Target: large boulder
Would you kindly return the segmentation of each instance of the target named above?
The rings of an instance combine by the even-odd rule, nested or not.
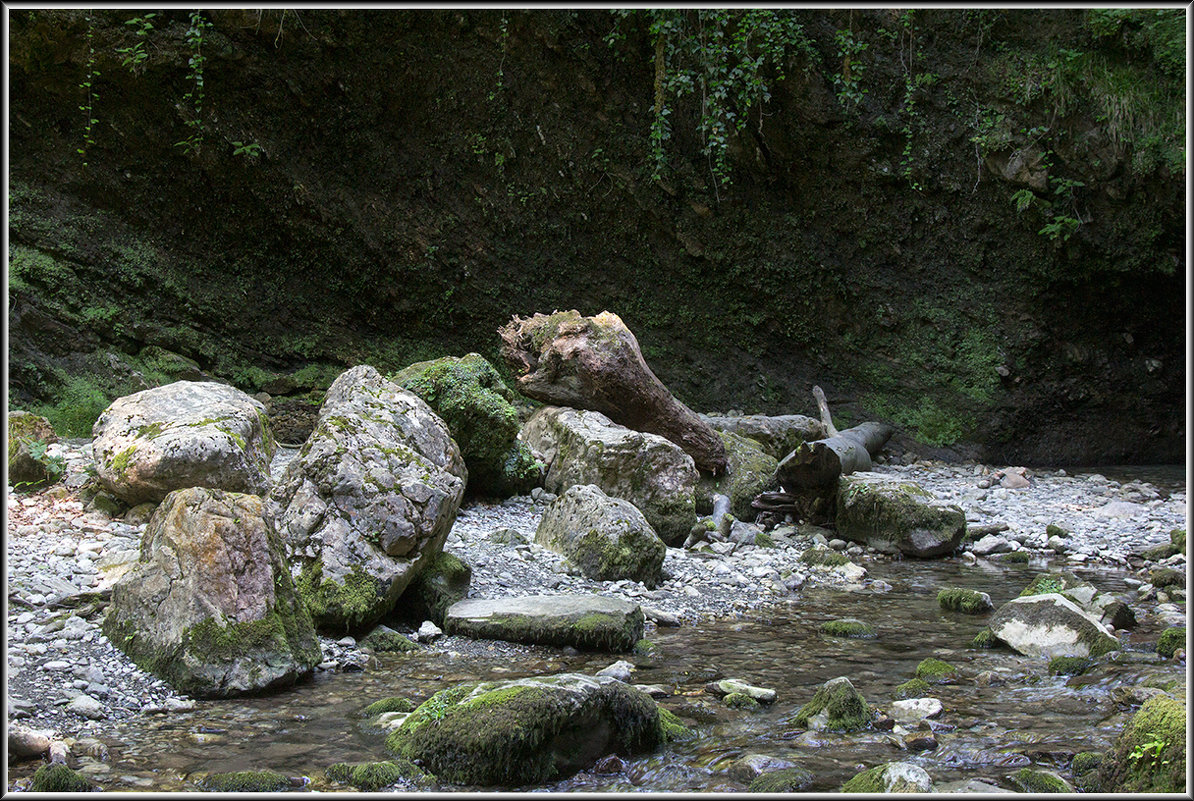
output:
[[[535,542],[563,555],[589,578],[602,581],[629,579],[653,586],[660,579],[666,547],[637,508],[626,500],[608,497],[599,487],[590,484],[571,486],[551,504],[544,513],[535,536]]]
[[[197,487],[173,491],[158,506],[143,535],[139,562],[115,584],[102,631],[141,668],[158,676],[178,690],[200,697],[226,697],[293,683],[320,663],[321,652],[309,615],[295,593],[282,546],[258,496]]]
[[[118,398],[102,413],[93,426],[93,448],[98,483],[130,505],[161,501],[169,491],[191,487],[205,487],[252,494],[264,494],[270,487],[270,464],[276,447],[268,424],[264,405],[234,387],[213,382],[181,381]]]
[[[1080,578],[1070,571],[1062,570],[1040,574],[1019,593],[1020,597],[1053,593],[1059,593],[1079,607],[1084,613],[1098,621],[1105,627],[1120,629],[1133,628],[1136,624],[1135,614],[1122,599],[1110,593],[1101,592],[1092,584]]]
[[[844,539],[862,542],[882,552],[924,558],[947,555],[956,550],[965,535],[966,522],[964,513],[958,506],[945,504],[914,483],[895,479],[875,472],[863,471],[841,477],[837,490],[835,522],[839,536]]]
[[[723,416],[701,415],[702,419],[716,431],[732,433],[758,442],[766,454],[777,460],[781,459],[804,443],[821,439],[826,436],[825,427],[819,420],[801,415],[791,415],[769,416],[753,414],[740,416]]]
[[[1186,759],[1187,710],[1184,701],[1168,695],[1159,695],[1147,700],[1128,722],[1111,748],[1100,762],[1097,777],[1098,791],[1108,793],[1187,793]]]
[[[648,694],[610,677],[566,673],[553,676],[462,684],[439,692],[421,705],[387,738],[387,746],[398,755],[413,760],[445,781],[466,785],[514,787],[565,777],[594,763],[599,757],[611,753],[634,755],[650,752],[665,740],[660,711]]]
[[[461,601],[449,607],[445,616],[444,629],[446,633],[482,639],[495,639],[541,645],[570,646],[580,649],[619,652],[629,651],[643,636],[644,616],[640,606],[621,599],[593,595],[589,596],[530,596],[493,599],[472,599]]]
[[[417,396],[384,379],[374,368],[361,365],[344,372],[328,389],[316,427],[269,496],[269,505],[287,546],[300,593],[318,628],[328,631],[365,630],[391,611],[408,584],[441,549],[457,513],[467,478],[464,462],[443,421]]]
[[[727,457],[727,465],[724,473],[716,477],[702,473],[695,492],[695,504],[697,513],[703,515],[713,514],[713,494],[722,494],[730,498],[730,511],[737,519],[748,520],[755,518],[756,512],[750,504],[758,494],[778,488],[776,474],[777,460],[768,454],[759,443],[752,439],[731,432],[719,431],[719,435],[725,446]]]
[[[1118,641],[1108,633],[1098,619],[1089,615],[1069,599],[1058,593],[1046,593],[1015,598],[997,609],[988,626],[994,636],[1021,654],[1053,658],[1058,656],[1097,657],[1120,647]]]
[[[854,732],[863,730],[870,725],[873,714],[869,706],[847,677],[841,676],[825,682],[816,692],[811,700],[802,706],[792,718],[794,726],[817,730]]]
[[[544,487],[557,494],[574,485],[595,484],[610,496],[627,500],[639,509],[661,539],[668,544],[682,543],[696,519],[694,492],[699,476],[693,460],[676,445],[661,436],[632,430],[614,423],[602,413],[559,407],[545,407],[538,410],[527,422],[522,431],[522,439],[542,457],[547,466]]]
[[[392,376],[394,382],[419,396],[444,420],[460,449],[468,470],[468,490],[470,494],[505,496],[528,491],[542,482],[542,466],[524,443],[517,440],[520,428],[518,413],[513,405],[514,393],[505,385],[492,365],[476,352],[462,357],[448,357],[412,364]]]

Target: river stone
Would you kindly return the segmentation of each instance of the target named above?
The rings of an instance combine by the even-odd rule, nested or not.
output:
[[[180,381],[116,399],[97,419],[92,430],[97,483],[130,505],[161,501],[169,491],[191,487],[202,487],[262,495],[270,487],[270,464],[276,448],[263,405],[237,388],[213,382]]]
[[[569,673],[552,676],[462,684],[439,692],[416,709],[386,741],[391,751],[418,763],[441,779],[458,784],[511,787],[542,783],[567,776],[596,762],[599,757],[611,753],[634,755],[650,752],[665,740],[660,712],[653,699],[635,688],[612,678]]]
[[[361,365],[342,373],[328,389],[315,429],[269,496],[269,505],[286,543],[299,590],[318,628],[329,632],[364,631],[391,612],[410,582],[441,550],[456,517],[467,477],[465,464],[443,421],[417,396],[384,379],[373,367]]]
[[[571,646],[581,649],[620,652],[629,651],[642,636],[644,619],[640,606],[620,599],[592,595],[588,596],[527,596],[484,600],[472,599],[459,602],[448,609],[445,618],[445,631],[451,634],[483,639],[496,639],[542,645]]]
[[[838,488],[835,519],[839,535],[846,539],[864,543],[884,553],[897,553],[924,558],[951,554],[957,549],[965,534],[965,515],[960,507],[943,503],[915,483],[895,479],[883,474],[864,471],[841,477]]]
[[[1167,695],[1149,698],[1129,720],[1099,765],[1097,779],[1099,791],[1107,793],[1184,793],[1187,789],[1186,778],[1187,710],[1184,700]],[[1161,743],[1158,753],[1152,753],[1149,758],[1141,758],[1140,754],[1148,743]],[[1158,748],[1151,744],[1150,749]]]
[[[723,697],[730,694],[743,694],[757,701],[767,704],[773,703],[777,697],[777,693],[774,689],[755,686],[739,679],[729,678],[710,683],[707,688],[710,692]]]
[[[542,457],[547,466],[544,487],[558,494],[571,485],[595,484],[610,496],[627,500],[639,509],[660,538],[667,544],[678,544],[687,536],[696,518],[694,492],[699,476],[693,459],[678,446],[661,436],[632,430],[614,423],[601,413],[560,407],[545,407],[535,412],[524,427],[520,437]]]
[[[535,536],[535,541],[552,551],[562,554],[588,578],[601,581],[633,580],[653,586],[660,580],[666,547],[639,510],[628,501],[607,496],[598,486],[589,484],[570,486],[544,511]]]
[[[864,698],[854,687],[847,677],[843,676],[826,681],[815,693],[813,699],[800,708],[792,720],[793,725],[819,731],[827,730],[851,732],[860,731],[869,725],[871,718],[871,711]]]
[[[717,477],[702,474],[695,491],[696,510],[699,515],[713,514],[713,495],[718,494],[726,495],[730,500],[730,511],[737,518],[744,520],[754,519],[755,513],[750,503],[758,494],[777,488],[776,474],[777,460],[766,453],[758,442],[731,432],[719,431],[718,434],[725,446],[727,460],[726,471]]]
[[[931,778],[925,769],[909,762],[889,762],[859,773],[842,785],[840,792],[876,794],[880,793],[932,793],[934,790]]]
[[[446,357],[412,364],[392,376],[395,383],[419,396],[442,418],[459,447],[468,471],[468,490],[471,495],[492,495],[502,497],[530,490],[542,481],[542,465],[538,463],[526,444],[517,440],[520,429],[518,413],[512,402],[517,397],[503,382],[494,367],[478,353],[470,353],[463,357]]]
[[[20,759],[29,759],[38,757],[48,752],[50,747],[53,730],[35,730],[19,723],[12,722],[10,717],[7,738],[9,755],[13,758]]]
[[[943,711],[943,705],[940,699],[926,697],[893,701],[889,714],[897,723],[907,726],[916,724],[923,720],[939,717]]]
[[[994,636],[1021,654],[1053,658],[1059,656],[1100,656],[1119,647],[1119,642],[1106,631],[1096,618],[1089,615],[1068,599],[1057,592],[1016,598],[1003,605],[994,614],[988,625]]]
[[[227,697],[292,683],[318,665],[322,655],[309,616],[295,593],[282,548],[259,497],[204,488],[190,488],[169,493],[154,513],[143,536],[140,561],[113,586],[111,601],[102,628],[112,644],[129,655],[139,667],[158,676],[178,690],[199,697]]]
[[[727,432],[751,439],[759,443],[766,454],[777,460],[781,459],[804,443],[824,438],[826,434],[824,426],[819,420],[801,415],[764,416],[755,414],[739,416],[699,416],[714,429],[720,432]]]
[[[797,767],[795,763],[779,757],[755,753],[748,753],[731,763],[727,770],[728,775],[734,780],[743,784],[749,784],[761,774]]]

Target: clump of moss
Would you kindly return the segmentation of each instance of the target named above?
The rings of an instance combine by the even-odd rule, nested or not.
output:
[[[723,701],[729,708],[751,711],[757,710],[760,706],[759,702],[747,694],[736,692],[724,696]]]
[[[1098,771],[1103,759],[1102,752],[1087,751],[1076,754],[1071,762],[1070,769],[1076,787],[1079,791],[1089,793],[1098,792]]]
[[[1020,592],[1018,597],[1025,597],[1044,594],[1059,593],[1071,587],[1071,583],[1063,575],[1046,573],[1039,575],[1027,586]]]
[[[915,670],[916,677],[930,683],[948,683],[956,680],[957,668],[942,660],[930,657],[921,661]]]
[[[1062,675],[1066,676],[1079,675],[1086,673],[1096,663],[1087,657],[1073,656],[1060,656],[1051,659],[1048,665],[1048,671],[1050,675]]]
[[[1051,537],[1056,536],[1064,539],[1070,535],[1070,532],[1066,529],[1055,524],[1048,524],[1046,527],[1046,536]]]
[[[676,715],[663,707],[659,707],[659,725],[660,739],[664,742],[672,742],[687,739],[693,735],[693,731],[682,723]]]
[[[803,552],[800,558],[803,563],[813,566],[823,566],[832,567],[841,566],[846,564],[850,561],[845,555],[827,548],[814,547]]]
[[[897,700],[901,700],[924,697],[931,691],[931,687],[925,680],[918,678],[914,678],[895,686],[893,693],[893,697]]]
[[[245,771],[210,774],[199,781],[200,788],[209,792],[280,792],[289,788],[291,783],[287,777],[272,771]]]
[[[940,607],[947,610],[958,611],[968,614],[980,614],[993,608],[989,595],[974,590],[962,588],[945,588],[938,592],[937,599]]]
[[[1013,782],[1017,784],[1024,793],[1069,793],[1074,790],[1062,779],[1054,773],[1025,766],[1011,776]]]
[[[864,639],[872,639],[877,636],[873,627],[863,621],[851,618],[846,618],[823,622],[820,627],[821,632],[830,636]]]
[[[385,698],[370,704],[360,712],[363,717],[370,718],[389,712],[398,712],[405,713],[412,712],[415,707],[414,703],[405,697],[397,696]]]
[[[997,647],[998,641],[992,631],[988,628],[984,628],[972,639],[971,647],[976,648],[992,648]]]
[[[1182,793],[1186,787],[1186,711],[1184,703],[1167,694],[1149,698],[1129,721],[1101,763],[1098,780],[1101,792],[1116,793]]]
[[[380,581],[356,564],[343,583],[323,578],[321,562],[317,559],[303,565],[296,585],[296,589],[317,628],[326,631],[362,630],[386,612]]]
[[[648,639],[644,638],[637,641],[634,645],[632,652],[637,655],[642,656],[651,656],[656,652],[657,646]]]
[[[812,773],[806,769],[798,766],[762,773],[755,777],[748,786],[748,793],[782,793],[801,792],[807,789],[813,783],[814,777]]]
[[[1186,529],[1175,529],[1170,531],[1171,544],[1178,549],[1182,553],[1186,552]]]
[[[29,792],[60,793],[68,793],[89,792],[92,788],[91,783],[82,775],[61,762],[41,766],[33,775],[29,788]]]
[[[1028,552],[1024,550],[1018,550],[1009,552],[999,555],[998,559],[1002,562],[1013,563],[1027,563],[1031,560]]]
[[[755,537],[755,546],[763,548],[774,548],[775,544],[774,539],[768,534],[764,532],[758,532]]]
[[[327,768],[326,775],[332,780],[352,785],[358,789],[368,792],[376,791],[395,784],[404,779],[415,781],[426,781],[429,776],[410,760],[399,757],[391,761],[355,763],[335,763]]]
[[[1156,648],[1156,652],[1159,656],[1168,659],[1173,657],[1177,649],[1185,647],[1186,634],[1186,630],[1184,626],[1167,628],[1159,637]]]
[[[869,725],[871,718],[871,711],[861,694],[857,691],[847,677],[838,677],[827,682],[819,688],[810,701],[800,708],[792,720],[793,724],[799,727],[808,727],[811,719],[823,716],[825,720],[825,728],[829,730],[850,732],[863,730]]]

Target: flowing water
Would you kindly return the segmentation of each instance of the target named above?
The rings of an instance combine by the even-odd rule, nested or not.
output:
[[[660,702],[694,726],[698,736],[628,762],[624,771],[611,774],[584,772],[541,789],[568,791],[711,791],[744,789],[723,770],[734,759],[749,752],[781,757],[805,766],[817,777],[811,791],[832,791],[861,768],[901,758],[922,765],[937,783],[980,777],[1010,788],[1004,777],[1027,763],[1063,769],[1074,752],[1107,748],[1126,717],[1111,699],[1111,690],[1157,677],[1181,678],[1180,668],[1143,652],[1144,644],[1155,642],[1158,630],[1143,626],[1133,632],[1126,653],[1087,678],[1048,677],[1045,660],[968,647],[985,618],[942,611],[935,600],[938,588],[958,585],[988,592],[997,606],[1015,596],[1044,565],[981,567],[950,561],[897,561],[870,565],[870,577],[892,585],[886,592],[808,588],[791,604],[759,610],[745,619],[706,622],[694,627],[658,630],[650,636],[658,650],[649,658],[636,657],[635,683],[664,685],[674,694]],[[481,658],[428,653],[385,655],[367,672],[322,674],[313,681],[269,697],[201,702],[195,710],[141,721],[135,729],[111,730],[109,770],[97,779],[109,789],[193,790],[201,773],[265,768],[311,779],[310,789],[346,789],[323,780],[322,769],[335,762],[386,759],[382,735],[363,724],[357,712],[369,702],[395,694],[419,701],[454,682],[570,671],[596,672],[617,657],[540,651],[538,656]],[[892,735],[873,731],[850,735],[797,732],[787,721],[823,681],[846,675],[873,706],[888,707],[895,686],[911,678],[919,661],[931,655],[960,667],[960,682],[932,688],[945,707],[937,750],[915,754],[899,750]],[[778,691],[777,702],[756,712],[730,710],[702,690],[706,681],[729,676]],[[879,635],[873,640],[831,638],[818,633],[821,622],[848,615],[872,623]],[[1078,572],[1104,591],[1123,592],[1125,574],[1104,569]],[[980,687],[973,676],[988,669],[1005,678],[1001,685]]]

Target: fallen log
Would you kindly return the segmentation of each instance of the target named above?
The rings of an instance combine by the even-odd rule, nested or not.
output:
[[[839,432],[833,424],[823,392],[818,385],[813,390],[827,434],[826,438],[802,444],[779,462],[776,475],[781,487],[790,492],[803,489],[824,488],[834,484],[840,476],[871,469],[873,456],[879,452],[894,432],[891,426],[876,422],[867,422]]]
[[[699,469],[719,475],[726,468],[725,446],[716,432],[687,406],[675,398],[647,366],[634,336],[618,316],[607,311],[592,317],[584,317],[576,310],[522,318],[516,316],[499,330],[501,356],[516,377],[518,389],[526,396],[549,404],[599,411],[621,426],[666,437],[690,455]]]

